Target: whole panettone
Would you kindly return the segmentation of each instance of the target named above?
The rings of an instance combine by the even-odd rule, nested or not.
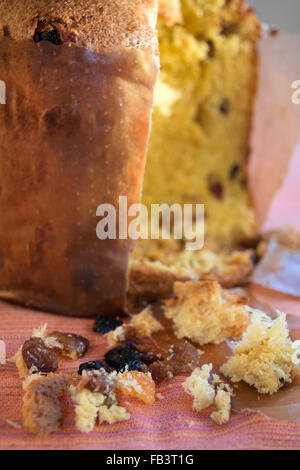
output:
[[[129,240],[99,240],[96,235],[97,207],[103,203],[117,205],[120,195],[127,195],[129,204],[138,202],[141,189],[154,89],[159,65],[156,30],[157,0],[67,0],[63,1],[29,0],[0,0],[0,79],[6,83],[6,105],[0,105],[0,294],[3,298],[53,312],[79,316],[93,316],[121,311],[125,304],[128,258],[133,243]]]

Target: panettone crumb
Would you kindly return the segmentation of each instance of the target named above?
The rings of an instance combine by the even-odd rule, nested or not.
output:
[[[133,335],[137,339],[141,339],[146,337],[150,337],[153,333],[157,332],[163,329],[163,327],[159,321],[152,315],[151,307],[148,307],[138,314],[132,316],[128,324],[117,327],[115,330],[111,331],[107,334],[107,338],[110,345],[114,345],[119,342],[126,341],[128,334],[131,339]]]
[[[8,419],[6,419],[6,423],[11,427],[15,429],[22,429],[22,426],[21,425],[17,423],[12,420]]]
[[[300,370],[299,363],[300,345],[300,341],[292,341],[289,336],[289,332],[285,313],[278,312],[278,316],[274,321],[263,312],[248,308],[248,310],[252,313],[250,323],[240,342],[236,343],[233,350],[234,354],[221,368],[220,371],[234,382],[238,382],[242,380],[253,386],[261,393],[267,393],[272,394],[276,392],[286,383],[291,383],[295,376],[299,374]]]
[[[109,374],[104,371],[84,371],[77,387],[71,386],[70,391],[72,397],[75,404],[76,424],[76,428],[81,432],[87,433],[93,430],[98,419],[100,424],[106,422],[110,424],[130,419],[130,415],[125,408],[118,406],[116,396],[114,392],[116,385],[116,373],[113,372]]]
[[[212,343],[218,344],[231,337],[236,338],[240,337],[247,327],[249,319],[249,316],[245,306],[247,300],[245,297],[236,295],[221,288],[219,284],[215,281],[190,281],[183,283],[179,282],[175,283],[174,292],[178,298],[165,301],[167,309],[165,313],[166,317],[173,320],[176,334],[178,338],[187,338],[201,345]]]
[[[23,388],[25,392],[24,396],[23,411],[24,425],[32,432],[37,435],[46,436],[56,431],[60,428],[62,416],[62,407],[60,399],[61,395],[67,390],[68,378],[65,374],[55,374],[51,373],[46,376],[42,374],[35,374],[28,377],[23,383]]]
[[[157,393],[156,396],[157,399],[159,400],[163,400],[165,398],[161,393]]]
[[[113,424],[119,422],[126,421],[130,419],[130,415],[124,407],[113,405],[109,407],[105,405],[99,407],[99,422],[100,424],[106,422],[110,424]]]
[[[227,423],[229,421],[231,409],[231,395],[230,391],[220,390],[218,390],[216,394],[214,402],[217,409],[216,411],[212,412],[210,416],[212,420],[216,423],[220,425]]]
[[[213,404],[215,396],[215,390],[213,386],[209,383],[209,379],[212,368],[212,364],[205,364],[200,368],[196,368],[188,378],[184,382],[183,386],[186,392],[190,394],[194,397],[193,407],[196,411],[200,411],[204,409]]]
[[[214,404],[217,409],[209,415],[213,421],[218,424],[223,424],[229,421],[231,409],[231,402],[232,390],[230,386],[222,381],[217,374],[213,374],[213,379],[210,384],[210,377],[212,369],[212,364],[205,364],[200,368],[196,368],[193,372],[190,377],[187,378],[183,385],[185,391],[194,397],[193,406],[194,409],[199,412],[208,407]]]
[[[84,389],[74,395],[75,402],[76,424],[76,428],[81,432],[91,432],[94,428],[98,415],[99,409],[103,404],[105,400],[105,396],[101,393],[96,393],[86,389]]]
[[[146,307],[143,311],[136,315],[132,315],[130,323],[135,327],[137,334],[137,338],[149,337],[153,334],[163,329],[163,327],[159,321],[152,315],[151,307]]]

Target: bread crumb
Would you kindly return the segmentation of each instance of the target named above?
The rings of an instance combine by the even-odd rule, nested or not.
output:
[[[159,321],[152,315],[151,307],[146,307],[143,311],[136,315],[133,315],[130,322],[135,328],[137,332],[137,338],[149,337],[153,334],[163,329],[163,327]]]
[[[231,409],[231,395],[230,391],[220,390],[218,390],[216,394],[214,402],[217,409],[217,410],[213,412],[210,416],[212,420],[216,423],[220,425],[227,423],[229,421]]]
[[[109,423],[110,424],[114,424],[118,422],[126,421],[130,419],[130,415],[124,407],[116,406],[118,405],[113,405],[109,407],[105,405],[99,407],[99,423],[101,424],[105,422]]]
[[[132,339],[132,335],[137,339],[149,337],[154,333],[159,331],[163,329],[163,327],[159,321],[152,315],[151,307],[147,307],[142,311],[138,314],[132,316],[129,323],[118,327],[114,330],[109,332],[106,336],[110,345],[114,345],[120,342],[124,341],[128,339]],[[127,337],[129,333],[130,338]]]
[[[105,422],[112,424],[130,419],[130,415],[124,407],[118,406],[116,396],[114,392],[116,385],[116,372],[110,374],[98,371],[84,371],[77,387],[71,386],[70,391],[72,397],[75,404],[76,422],[76,427],[80,432],[87,433],[93,430],[97,421],[101,424]],[[101,391],[96,391],[86,388],[92,385],[101,388]],[[96,382],[92,381],[96,378]],[[96,387],[94,390],[98,390]]]
[[[165,398],[161,393],[157,393],[156,396],[157,399],[159,400],[163,400]]]
[[[202,366],[202,368],[196,368],[191,375],[187,378],[183,384],[185,391],[194,397],[193,407],[196,411],[200,411],[209,406],[212,405],[215,397],[215,389],[209,382],[210,373],[212,369],[212,364],[207,364]]]
[[[49,373],[47,376],[43,374],[35,374],[28,377],[23,383],[23,387],[25,394],[23,399],[24,403],[22,409],[25,427],[35,434],[42,436],[46,436],[56,431],[60,428],[62,416],[62,410],[60,398],[63,393],[67,390],[68,378],[66,375]]]
[[[5,365],[6,363],[6,346],[5,342],[0,340],[0,365]]]
[[[218,344],[231,337],[235,338],[239,338],[248,326],[249,316],[245,306],[247,299],[241,296],[237,296],[224,289],[215,281],[190,281],[185,283],[177,282],[174,287],[174,292],[178,298],[165,301],[167,308],[165,314],[167,318],[172,319],[174,323],[176,336],[179,338],[187,338],[201,345],[211,343]]]
[[[9,419],[6,419],[6,423],[13,428],[18,429],[22,429],[22,426],[19,424]]]
[[[252,313],[249,325],[240,342],[235,343],[233,351],[234,355],[221,367],[220,371],[234,382],[238,382],[242,380],[250,385],[255,387],[260,393],[267,394],[272,394],[276,392],[286,383],[291,383],[296,375],[298,375],[300,371],[299,365],[300,341],[292,341],[289,336],[289,331],[285,314],[277,311],[278,316],[274,321],[263,312],[258,310],[247,308]]]

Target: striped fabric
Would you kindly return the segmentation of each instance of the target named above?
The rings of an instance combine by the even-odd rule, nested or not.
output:
[[[22,407],[22,385],[13,362],[0,366],[0,449],[41,449],[45,450],[90,449],[128,449],[132,450],[139,449],[193,450],[198,449],[300,449],[300,424],[274,422],[257,413],[249,412],[241,414],[233,413],[229,423],[224,426],[217,426],[209,418],[209,412],[205,411],[199,414],[192,410],[192,398],[182,392],[183,377],[176,377],[171,384],[163,384],[156,389],[164,397],[153,405],[147,405],[137,400],[123,397],[120,403],[124,405],[132,415],[130,421],[113,425],[104,424],[96,427],[95,431],[89,434],[79,434],[74,427],[74,413],[71,402],[65,403],[64,420],[61,431],[55,435],[42,439],[33,435],[23,428],[21,411]],[[0,301],[0,339],[6,342],[8,356],[13,355],[25,339],[30,336],[33,328],[47,322],[49,332],[54,329],[83,335],[91,340],[91,348],[84,360],[101,359],[107,347],[106,341],[103,336],[92,332],[92,320],[73,319],[27,310]],[[76,370],[80,361],[60,360],[59,365],[60,370]]]

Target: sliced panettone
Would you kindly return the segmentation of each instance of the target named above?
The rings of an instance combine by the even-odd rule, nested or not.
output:
[[[245,306],[247,298],[223,289],[216,281],[201,281],[197,282],[189,281],[185,283],[175,283],[174,290],[176,298],[165,301],[166,309],[165,316],[173,321],[174,329],[175,333],[178,338],[187,338],[200,345],[212,343],[218,344],[224,341],[228,338],[239,338],[248,327],[249,316]]]

